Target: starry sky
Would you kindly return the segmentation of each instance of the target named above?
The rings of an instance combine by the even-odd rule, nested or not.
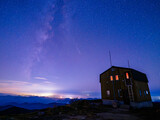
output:
[[[81,97],[85,98],[90,97],[96,97],[100,98],[100,90],[99,75],[110,67],[108,51],[111,50],[112,62],[114,66],[128,67],[128,59],[131,68],[138,70],[147,74],[149,81],[149,86],[152,96],[160,96],[160,25],[160,0],[87,0],[0,0],[0,93],[23,95],[51,96],[54,97],[67,97],[71,98],[76,97]]]

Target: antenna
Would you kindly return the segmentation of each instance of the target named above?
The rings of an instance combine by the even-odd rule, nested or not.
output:
[[[128,59],[128,68],[130,68],[130,64]]]
[[[112,67],[112,63],[110,50],[109,51],[110,62],[110,64]]]
[[[114,100],[116,100],[115,94],[114,81],[113,79],[113,90],[114,96]],[[110,49],[109,51],[110,63],[110,64],[112,68],[112,62]],[[113,75],[113,71],[112,70],[114,69],[111,68],[111,75]]]

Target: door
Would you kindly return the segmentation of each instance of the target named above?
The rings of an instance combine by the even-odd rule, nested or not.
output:
[[[129,90],[125,89],[123,91],[123,98],[124,104],[130,104],[130,101],[128,91]]]

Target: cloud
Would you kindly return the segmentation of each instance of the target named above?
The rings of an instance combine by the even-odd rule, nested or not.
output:
[[[152,96],[152,100],[156,102],[160,102],[160,96]]]
[[[52,82],[48,81],[44,81],[44,83],[49,84],[54,84]]]
[[[49,80],[47,78],[41,77],[34,77],[34,79],[45,80]]]
[[[73,90],[61,90],[57,91],[58,94],[62,94],[63,97],[69,97],[69,96],[73,98],[100,98],[101,97],[100,94],[101,96],[100,92],[92,91],[81,91],[75,90],[71,89]]]
[[[55,84],[52,82],[47,81],[47,82],[32,83],[30,82],[17,81],[13,80],[4,80],[2,81],[1,79],[0,85],[0,89],[1,93],[17,94],[20,95],[29,95],[44,96],[51,96],[56,94],[54,93],[58,90],[60,90],[60,88],[58,88],[56,84],[56,87]]]
[[[58,85],[52,82],[46,80],[41,82],[35,83],[27,82],[12,80],[0,80],[0,89],[1,93],[11,94],[16,95],[29,96],[27,95],[40,96],[44,96],[58,98],[95,98],[100,97],[100,93],[98,92],[90,91],[86,91],[68,90],[64,90],[64,89],[57,86]]]

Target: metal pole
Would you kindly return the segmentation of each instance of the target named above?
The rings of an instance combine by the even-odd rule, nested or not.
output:
[[[130,68],[130,64],[128,59],[128,68]]]
[[[109,52],[110,64],[112,66],[111,54],[110,51]]]
[[[114,80],[112,68],[111,68],[111,74],[113,78],[113,90],[114,100],[116,100],[115,95],[114,82]],[[111,54],[109,50],[110,63],[111,67],[112,67],[112,63]]]

